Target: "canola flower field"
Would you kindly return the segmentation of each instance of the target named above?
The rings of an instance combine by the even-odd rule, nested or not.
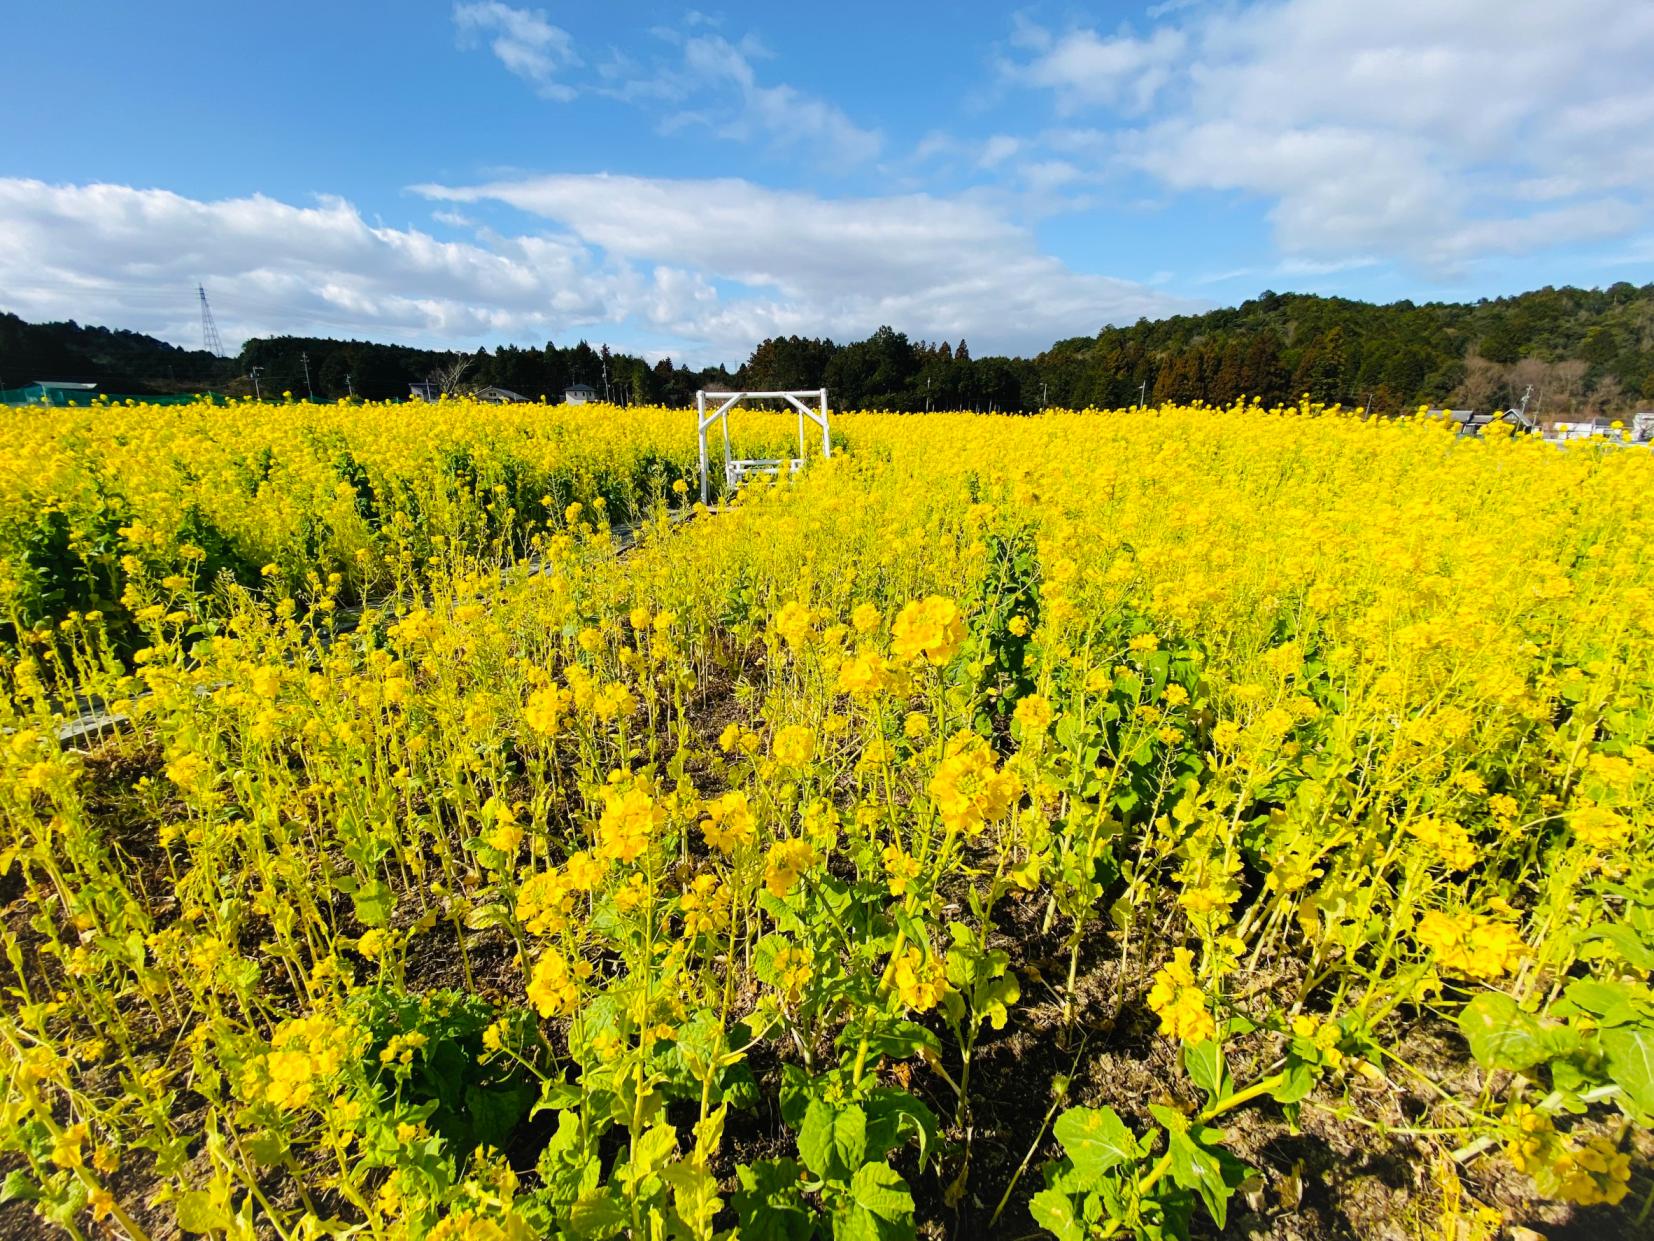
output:
[[[436,404],[21,411],[0,457],[0,932],[4,937],[0,1236],[416,1239],[1082,1237],[1508,1237],[1511,1227],[1646,1236],[1654,1190],[1654,815],[1654,457],[1636,450],[1454,436],[1426,420],[1365,420],[1317,407],[834,417],[834,457],[705,509],[695,504],[693,415],[680,411]],[[752,411],[734,422],[749,455],[775,455],[794,423]],[[60,745],[64,722],[98,701],[131,727]]]

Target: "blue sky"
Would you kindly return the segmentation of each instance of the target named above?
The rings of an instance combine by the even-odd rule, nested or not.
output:
[[[969,338],[974,351],[1025,351],[1114,322],[1235,303],[1266,288],[1423,300],[1499,295],[1544,284],[1654,280],[1654,5],[1612,0],[1391,0],[1379,7],[1338,0],[987,5],[684,6],[360,0],[256,5],[64,1],[13,8],[0,94],[0,309],[143,329],[184,344],[200,344],[193,286],[205,283],[226,339],[286,331],[458,346],[583,338],[692,361],[737,361],[764,335],[793,332],[851,338],[887,322],[919,338]]]

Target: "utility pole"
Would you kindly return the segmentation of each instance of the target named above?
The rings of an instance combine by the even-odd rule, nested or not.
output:
[[[1041,406],[1042,410],[1047,407],[1047,398],[1048,386],[1047,382],[1042,381]]]
[[[1138,408],[1141,409],[1144,407],[1146,400],[1146,390],[1147,382],[1145,379],[1140,386]]]
[[[345,377],[347,385],[347,392],[352,399],[354,398],[353,379],[352,373],[347,372]]]
[[[251,368],[251,378],[254,384],[255,390],[255,401],[262,401],[261,389],[259,381],[259,377],[263,368],[255,366]]]
[[[307,398],[313,402],[314,398],[313,390],[311,384],[310,374],[308,362],[308,353],[305,351],[301,353],[301,363],[303,370],[307,393]]]
[[[203,285],[198,285],[198,293],[202,322],[203,348],[215,357],[222,358],[224,353],[222,340],[213,317]]]

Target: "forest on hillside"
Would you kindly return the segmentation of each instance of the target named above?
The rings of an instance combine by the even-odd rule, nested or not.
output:
[[[1273,405],[1302,397],[1396,413],[1427,401],[1481,410],[1518,404],[1531,388],[1530,411],[1547,418],[1619,414],[1654,402],[1654,286],[1621,282],[1604,289],[1552,288],[1469,303],[1372,303],[1314,295],[1265,293],[1236,307],[1115,327],[1057,342],[1032,358],[973,355],[967,343],[918,341],[888,326],[854,343],[795,336],[765,339],[740,366],[694,369],[581,342],[567,347],[506,345],[465,354],[370,342],[303,337],[254,338],[232,359],[180,348],[137,333],[68,323],[33,325],[0,313],[0,388],[42,379],[96,381],[108,392],[155,393],[202,390],[251,394],[255,370],[263,393],[378,399],[405,397],[411,384],[442,375],[464,386],[497,385],[529,397],[557,400],[569,385],[584,382],[615,403],[688,404],[702,387],[829,388],[839,408],[1027,410],[1202,402],[1222,405],[1245,395]]]

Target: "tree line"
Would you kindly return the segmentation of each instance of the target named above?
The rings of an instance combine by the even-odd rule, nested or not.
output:
[[[741,365],[694,368],[589,345],[500,346],[466,354],[368,342],[290,336],[250,339],[233,360],[178,348],[139,334],[71,324],[32,325],[0,313],[0,386],[18,386],[36,379],[91,380],[122,392],[155,393],[210,388],[235,394],[259,391],[322,398],[405,398],[411,384],[441,376],[469,386],[499,386],[533,399],[559,400],[568,386],[585,383],[614,403],[689,404],[698,388],[829,388],[834,406],[916,412],[947,409],[1017,412],[1049,407],[1106,408],[1161,402],[1226,404],[1244,395],[1273,405],[1302,397],[1394,413],[1427,402],[1482,409],[1515,405],[1530,391],[1530,412],[1553,416],[1611,415],[1654,401],[1654,286],[1621,282],[1604,289],[1554,288],[1468,303],[1372,303],[1314,295],[1267,292],[1238,306],[1116,327],[1058,342],[1033,357],[974,356],[967,343],[917,341],[888,326],[857,342],[793,336],[764,339]]]

